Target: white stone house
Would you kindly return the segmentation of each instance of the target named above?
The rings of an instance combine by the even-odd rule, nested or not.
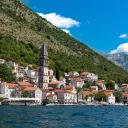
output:
[[[57,95],[57,99],[59,103],[76,103],[77,101],[77,99],[76,94],[69,90],[55,90],[55,94]]]
[[[19,67],[20,66],[16,63],[11,61],[9,61],[8,60],[7,65],[13,69],[13,73],[18,73]]]
[[[71,81],[71,85],[75,85],[73,86],[78,87],[82,88],[84,84],[84,80],[83,80],[80,78],[72,78]]]
[[[27,76],[30,77],[35,77],[36,75],[35,71],[31,69],[27,70]]]
[[[102,80],[98,80],[96,83],[103,89],[101,90],[106,90],[106,87]]]
[[[39,99],[39,104],[41,105],[43,98],[43,93],[41,89],[37,88],[35,92],[35,98]]]
[[[77,72],[72,72],[72,71],[68,73],[68,75],[74,77],[78,77],[79,75],[79,73]]]
[[[4,83],[0,83],[0,97],[7,98],[13,97],[13,94],[15,90],[15,88],[17,85],[18,84],[14,84],[3,82]]]
[[[48,101],[53,103],[56,102],[57,104],[57,95],[53,93],[49,93],[51,94],[47,94],[46,99],[50,100]]]
[[[5,62],[5,60],[4,59],[0,59],[0,64],[4,64]]]
[[[115,97],[112,92],[111,95],[108,96],[108,98],[107,102],[110,104],[115,104]]]
[[[111,90],[107,90],[103,92],[106,94],[107,98],[107,102],[110,104],[115,104],[115,96],[113,95],[113,91]]]
[[[83,78],[85,80],[93,82],[98,80],[98,76],[96,74],[87,72],[84,72],[80,74],[81,78]]]
[[[49,83],[48,82],[48,87],[53,87],[55,89],[62,89],[66,88],[66,86],[64,82],[62,81],[53,81]]]

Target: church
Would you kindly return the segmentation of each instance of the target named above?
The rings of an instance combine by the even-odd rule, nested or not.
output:
[[[41,99],[40,100],[40,104],[41,104],[43,99],[43,95],[47,95],[45,94],[43,94],[43,90],[47,90],[48,88],[49,77],[48,74],[48,53],[45,45],[43,43],[40,50],[39,63],[39,68],[38,83],[38,87],[36,91],[35,92],[35,98]]]

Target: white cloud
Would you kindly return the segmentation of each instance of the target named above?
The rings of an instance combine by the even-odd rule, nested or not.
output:
[[[118,49],[113,50],[110,52],[111,54],[115,53],[124,52],[128,52],[128,42],[126,43],[121,44],[116,48]]]
[[[62,29],[63,31],[69,34],[70,34],[70,31],[67,29]]]
[[[128,33],[124,34],[122,34],[118,37],[121,38],[128,38]]]
[[[44,14],[42,13],[36,13],[38,14],[49,21],[50,22],[54,25],[61,28],[66,29],[68,29],[74,26],[77,26],[77,28],[80,24],[80,22],[73,20],[74,19],[64,17],[55,13]]]

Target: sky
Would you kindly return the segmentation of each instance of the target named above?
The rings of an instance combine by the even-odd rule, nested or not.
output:
[[[87,45],[94,50],[99,53],[100,53],[104,54],[109,53],[128,52],[128,0],[22,0],[22,2],[26,4],[29,7],[35,12],[37,13],[41,16],[45,18],[53,24],[80,41]]]

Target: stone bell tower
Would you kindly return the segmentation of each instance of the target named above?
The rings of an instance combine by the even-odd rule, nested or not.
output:
[[[44,89],[48,89],[48,84],[49,80],[48,73],[48,53],[45,45],[43,43],[40,50],[39,63],[39,75],[38,82],[38,86],[41,90],[43,88]]]

